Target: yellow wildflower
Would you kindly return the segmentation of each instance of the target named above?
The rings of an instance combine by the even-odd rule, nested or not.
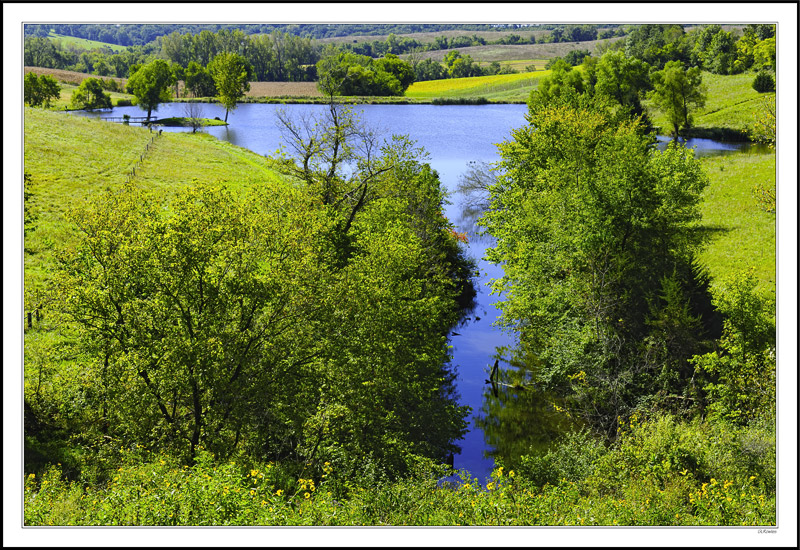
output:
[[[282,489],[278,489],[275,494],[278,496],[282,495],[283,492]]]
[[[309,499],[310,497],[310,495],[307,491],[306,493],[305,491],[304,496],[305,499]]]

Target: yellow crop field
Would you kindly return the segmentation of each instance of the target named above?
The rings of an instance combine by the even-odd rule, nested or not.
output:
[[[406,92],[405,96],[411,98],[420,98],[485,97],[489,99],[495,99],[499,96],[508,96],[509,92],[523,100],[538,84],[539,80],[549,74],[549,70],[513,74],[436,80],[413,83]]]

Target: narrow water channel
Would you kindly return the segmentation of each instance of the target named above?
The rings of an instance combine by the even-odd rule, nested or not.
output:
[[[527,105],[437,106],[430,105],[363,105],[354,108],[368,126],[383,130],[387,137],[392,134],[406,134],[430,154],[429,161],[448,190],[454,194],[460,176],[466,172],[471,161],[493,162],[499,158],[496,144],[509,139],[512,129],[523,126]],[[470,320],[451,335],[453,350],[453,363],[458,375],[457,382],[461,403],[472,408],[469,431],[460,443],[462,450],[454,459],[454,468],[467,470],[481,481],[489,477],[494,461],[486,456],[490,449],[480,428],[476,427],[474,416],[479,414],[484,400],[485,382],[498,347],[513,345],[512,338],[494,325],[499,313],[495,304],[499,297],[491,295],[487,283],[502,274],[501,268],[482,260],[488,242],[472,238],[468,245],[469,254],[478,261],[477,306]],[[272,155],[281,146],[281,136],[276,125],[276,112],[280,107],[298,115],[328,108],[322,105],[242,104],[228,116],[229,127],[208,127],[204,131],[221,139],[263,155]],[[696,148],[697,155],[722,154],[748,149],[758,152],[751,144],[734,144],[702,139],[686,141],[686,146]],[[111,112],[75,114],[95,117],[104,116],[141,116],[142,111],[136,107],[116,107]],[[184,116],[184,105],[176,103],[160,105],[156,115],[160,118]],[[461,218],[458,196],[453,196],[445,211],[448,218],[456,222]],[[225,118],[224,109],[217,104],[203,104],[203,116]],[[164,131],[191,131],[184,128],[164,128]],[[661,146],[665,146],[669,138],[660,138]]]

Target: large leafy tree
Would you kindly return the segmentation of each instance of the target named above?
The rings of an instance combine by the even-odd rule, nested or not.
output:
[[[673,135],[678,136],[681,129],[688,128],[691,124],[691,110],[705,106],[706,90],[702,82],[701,70],[697,67],[685,69],[680,61],[671,61],[666,64],[663,70],[653,74],[652,79],[654,90],[653,97],[658,108],[666,114],[669,121],[673,127]]]
[[[80,86],[73,93],[71,100],[71,105],[73,108],[90,110],[97,109],[112,108],[112,103],[110,95],[104,92],[101,80],[96,78],[88,78],[83,80]]]
[[[441,213],[445,195],[437,176],[405,138],[382,143],[346,114],[337,112],[323,148],[284,161],[297,163],[293,174],[305,184],[269,183],[241,195],[215,185],[200,185],[180,193],[171,201],[157,200],[130,186],[98,198],[72,217],[83,237],[80,247],[64,261],[59,277],[66,313],[75,323],[90,382],[84,412],[93,421],[82,437],[106,436],[172,450],[191,460],[200,445],[222,455],[236,452],[304,463],[329,461],[348,474],[373,466],[393,476],[408,471],[416,455],[444,459],[464,432],[466,408],[458,406],[446,335],[470,307],[472,265],[464,257],[453,228]]]
[[[491,189],[492,206],[480,222],[497,243],[486,252],[489,260],[504,265],[504,276],[494,282],[494,290],[503,294],[501,323],[519,333],[537,389],[559,400],[587,423],[613,436],[617,420],[660,391],[671,395],[686,391],[692,370],[687,362],[699,341],[686,335],[702,334],[699,316],[709,302],[690,264],[699,239],[692,225],[699,219],[698,204],[707,180],[691,152],[674,144],[662,153],[655,150],[637,119],[628,119],[603,98],[568,93],[550,100],[533,97],[527,119],[529,124],[513,133],[513,139],[501,145],[503,175]]]
[[[329,96],[348,95],[373,96],[371,95],[392,96],[402,95],[415,78],[414,72],[411,65],[390,54],[380,60],[374,60],[370,57],[343,51],[330,46],[317,64],[318,86],[323,93]]]
[[[315,353],[308,335],[309,326],[302,318],[314,307],[313,290],[325,278],[315,267],[310,245],[314,234],[314,217],[296,208],[285,209],[289,200],[297,204],[303,199],[283,193],[241,201],[222,189],[202,186],[179,195],[169,216],[163,216],[161,203],[131,187],[98,200],[86,211],[76,213],[74,220],[85,237],[77,255],[65,266],[61,283],[65,291],[67,311],[82,329],[86,351],[97,360],[105,421],[114,426],[118,437],[173,449],[192,459],[199,444],[218,452],[229,452],[244,435],[243,429],[258,427],[254,415],[271,409],[276,399],[297,393],[304,378],[302,367]]]
[[[174,82],[174,76],[167,61],[157,59],[147,64],[139,67],[131,76],[128,81],[127,88],[136,98],[137,103],[140,108],[147,111],[147,118],[150,119],[153,110],[157,110],[160,104],[169,100],[170,96],[169,91]]]
[[[38,76],[32,72],[28,72],[24,78],[24,101],[33,107],[41,105],[45,107],[50,107],[52,100],[60,98],[60,86],[56,80],[50,75],[44,75]]]
[[[537,89],[532,93],[532,97],[537,95],[542,98],[550,98],[559,96],[569,90],[573,93],[583,93],[585,90],[585,85],[583,77],[580,71],[576,70],[566,61],[562,59],[557,59],[550,68],[550,75],[542,79]]]
[[[650,67],[646,62],[626,56],[622,51],[606,52],[595,65],[595,76],[596,80],[594,90],[596,94],[608,96],[620,104],[629,108],[638,116],[644,112],[641,103],[641,97],[644,92],[651,88],[651,84],[648,74]]]
[[[209,73],[213,79],[216,87],[219,100],[226,109],[225,118],[226,123],[230,111],[236,109],[238,100],[250,89],[249,80],[250,69],[247,60],[241,55],[234,53],[221,53],[214,58],[207,68]]]
[[[216,95],[216,89],[213,78],[203,66],[193,61],[190,61],[185,71],[185,87],[196,97],[210,97]]]

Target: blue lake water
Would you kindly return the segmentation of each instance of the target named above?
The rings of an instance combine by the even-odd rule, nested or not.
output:
[[[430,154],[429,161],[448,190],[455,190],[460,175],[466,171],[470,161],[494,161],[500,158],[496,144],[510,138],[511,131],[525,124],[526,105],[505,104],[470,106],[399,105],[362,105],[354,107],[364,122],[371,127],[384,130],[387,136],[394,134],[407,135]],[[461,403],[472,407],[474,416],[482,405],[486,378],[496,347],[512,345],[512,338],[493,325],[499,313],[495,305],[498,297],[489,294],[487,282],[502,275],[501,268],[482,260],[486,243],[472,238],[468,246],[470,255],[478,261],[479,272],[477,306],[472,320],[451,337],[454,365],[458,374],[458,387]],[[229,126],[207,127],[204,132],[263,155],[271,155],[279,149],[282,139],[276,123],[276,111],[283,108],[293,115],[326,110],[324,105],[242,104],[228,115]],[[470,420],[470,430],[460,443],[462,450],[454,459],[455,468],[468,470],[474,476],[485,481],[493,467],[493,460],[484,456],[487,448],[482,431]],[[685,145],[696,150],[698,156],[725,154],[742,150],[760,151],[751,144],[719,142],[705,139],[689,139]],[[142,116],[143,112],[137,107],[116,107],[109,113],[75,113],[86,116]],[[184,115],[184,104],[167,102],[153,115],[162,118]],[[225,119],[225,109],[215,104],[202,104],[203,117]],[[460,220],[461,214],[457,197],[452,196],[453,203],[446,208],[446,215],[453,221]],[[164,127],[164,131],[192,131],[185,128]],[[660,147],[666,146],[667,138],[659,137]]]

